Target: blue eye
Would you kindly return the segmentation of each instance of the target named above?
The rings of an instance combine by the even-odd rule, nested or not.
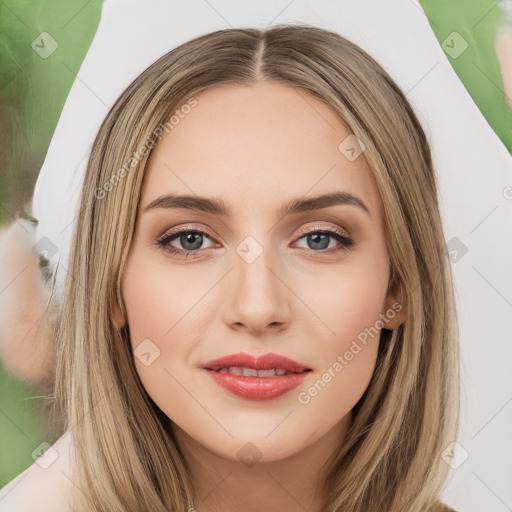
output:
[[[186,252],[185,257],[197,251],[203,243],[203,239],[210,239],[209,235],[204,231],[198,230],[183,229],[181,230],[177,230],[171,233],[165,235],[157,241],[158,245],[164,250],[173,254],[182,255]],[[176,248],[169,244],[178,238],[179,243],[182,245],[183,249]]]
[[[157,240],[157,245],[167,252],[181,257],[198,256],[205,239],[212,241],[208,233],[202,230],[198,229],[193,230],[184,228],[168,232]],[[351,238],[339,231],[332,229],[326,229],[310,228],[301,232],[301,236],[296,240],[298,241],[305,238],[309,246],[305,248],[315,253],[335,253],[341,250],[347,250],[356,244]],[[333,239],[338,242],[338,246],[329,248],[330,242]],[[183,248],[177,248],[170,243],[177,240]],[[211,246],[206,249],[213,247]]]
[[[310,231],[298,239],[306,238],[306,242],[313,245],[312,249],[317,249],[324,250],[329,248],[330,240],[334,239],[339,243],[338,247],[331,248],[332,250],[321,252],[336,252],[340,250],[346,250],[354,245],[354,241],[342,233],[334,230],[321,230],[315,229]],[[320,252],[317,250],[313,251],[316,252]]]

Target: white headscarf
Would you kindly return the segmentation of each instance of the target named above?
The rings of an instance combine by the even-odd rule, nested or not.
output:
[[[36,185],[33,202],[33,215],[39,220],[37,239],[46,250],[52,266],[59,262],[56,272],[57,286],[61,293],[67,269],[70,242],[82,179],[93,140],[110,107],[125,88],[146,68],[165,53],[198,35],[229,27],[258,27],[286,22],[303,22],[338,32],[364,49],[384,67],[407,95],[430,140],[439,187],[440,202],[446,238],[452,256],[459,311],[464,377],[464,395],[477,395],[462,420],[461,446],[476,456],[490,434],[508,440],[506,418],[511,431],[511,406],[508,416],[472,438],[480,427],[505,404],[511,389],[512,333],[512,158],[480,112],[451,66],[449,59],[460,57],[446,55],[431,29],[424,12],[416,0],[313,0],[241,2],[227,0],[214,4],[203,0],[106,0],[97,32],[67,99]],[[482,486],[469,471],[484,475],[488,482],[512,481],[512,463],[509,459],[500,466],[485,455],[470,458],[456,472],[448,489],[462,489],[455,505],[468,510],[488,509],[487,500],[482,501]],[[476,486],[462,485],[466,478]]]

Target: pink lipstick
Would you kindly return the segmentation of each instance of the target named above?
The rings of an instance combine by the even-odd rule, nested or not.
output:
[[[271,352],[258,357],[245,353],[237,353],[208,362],[202,366],[216,383],[234,395],[249,400],[270,400],[279,397],[300,385],[312,370],[307,366],[285,357]]]

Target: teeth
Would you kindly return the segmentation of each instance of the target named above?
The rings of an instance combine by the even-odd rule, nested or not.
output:
[[[250,377],[257,377],[258,375],[258,370],[250,368],[243,368],[242,371],[243,376]]]
[[[276,369],[270,369],[266,370],[258,370],[257,372],[259,377],[273,377],[277,375],[278,375]]]
[[[277,368],[276,369],[258,370],[250,368],[234,367],[228,368],[223,368],[217,371],[220,373],[227,373],[235,375],[239,375],[247,377],[269,377],[282,376],[288,373],[285,369]]]

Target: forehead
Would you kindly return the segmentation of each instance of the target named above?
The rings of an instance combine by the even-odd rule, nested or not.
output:
[[[274,82],[265,82],[250,86],[217,86],[202,92],[194,97],[197,102],[193,108],[178,108],[169,133],[165,132],[151,154],[144,181],[142,204],[146,206],[159,195],[169,193],[221,197],[240,208],[260,211],[277,207],[289,197],[313,196],[338,190],[359,196],[377,216],[381,207],[375,180],[363,154],[355,159],[349,159],[343,145],[351,133],[336,113],[330,107],[307,92]]]

